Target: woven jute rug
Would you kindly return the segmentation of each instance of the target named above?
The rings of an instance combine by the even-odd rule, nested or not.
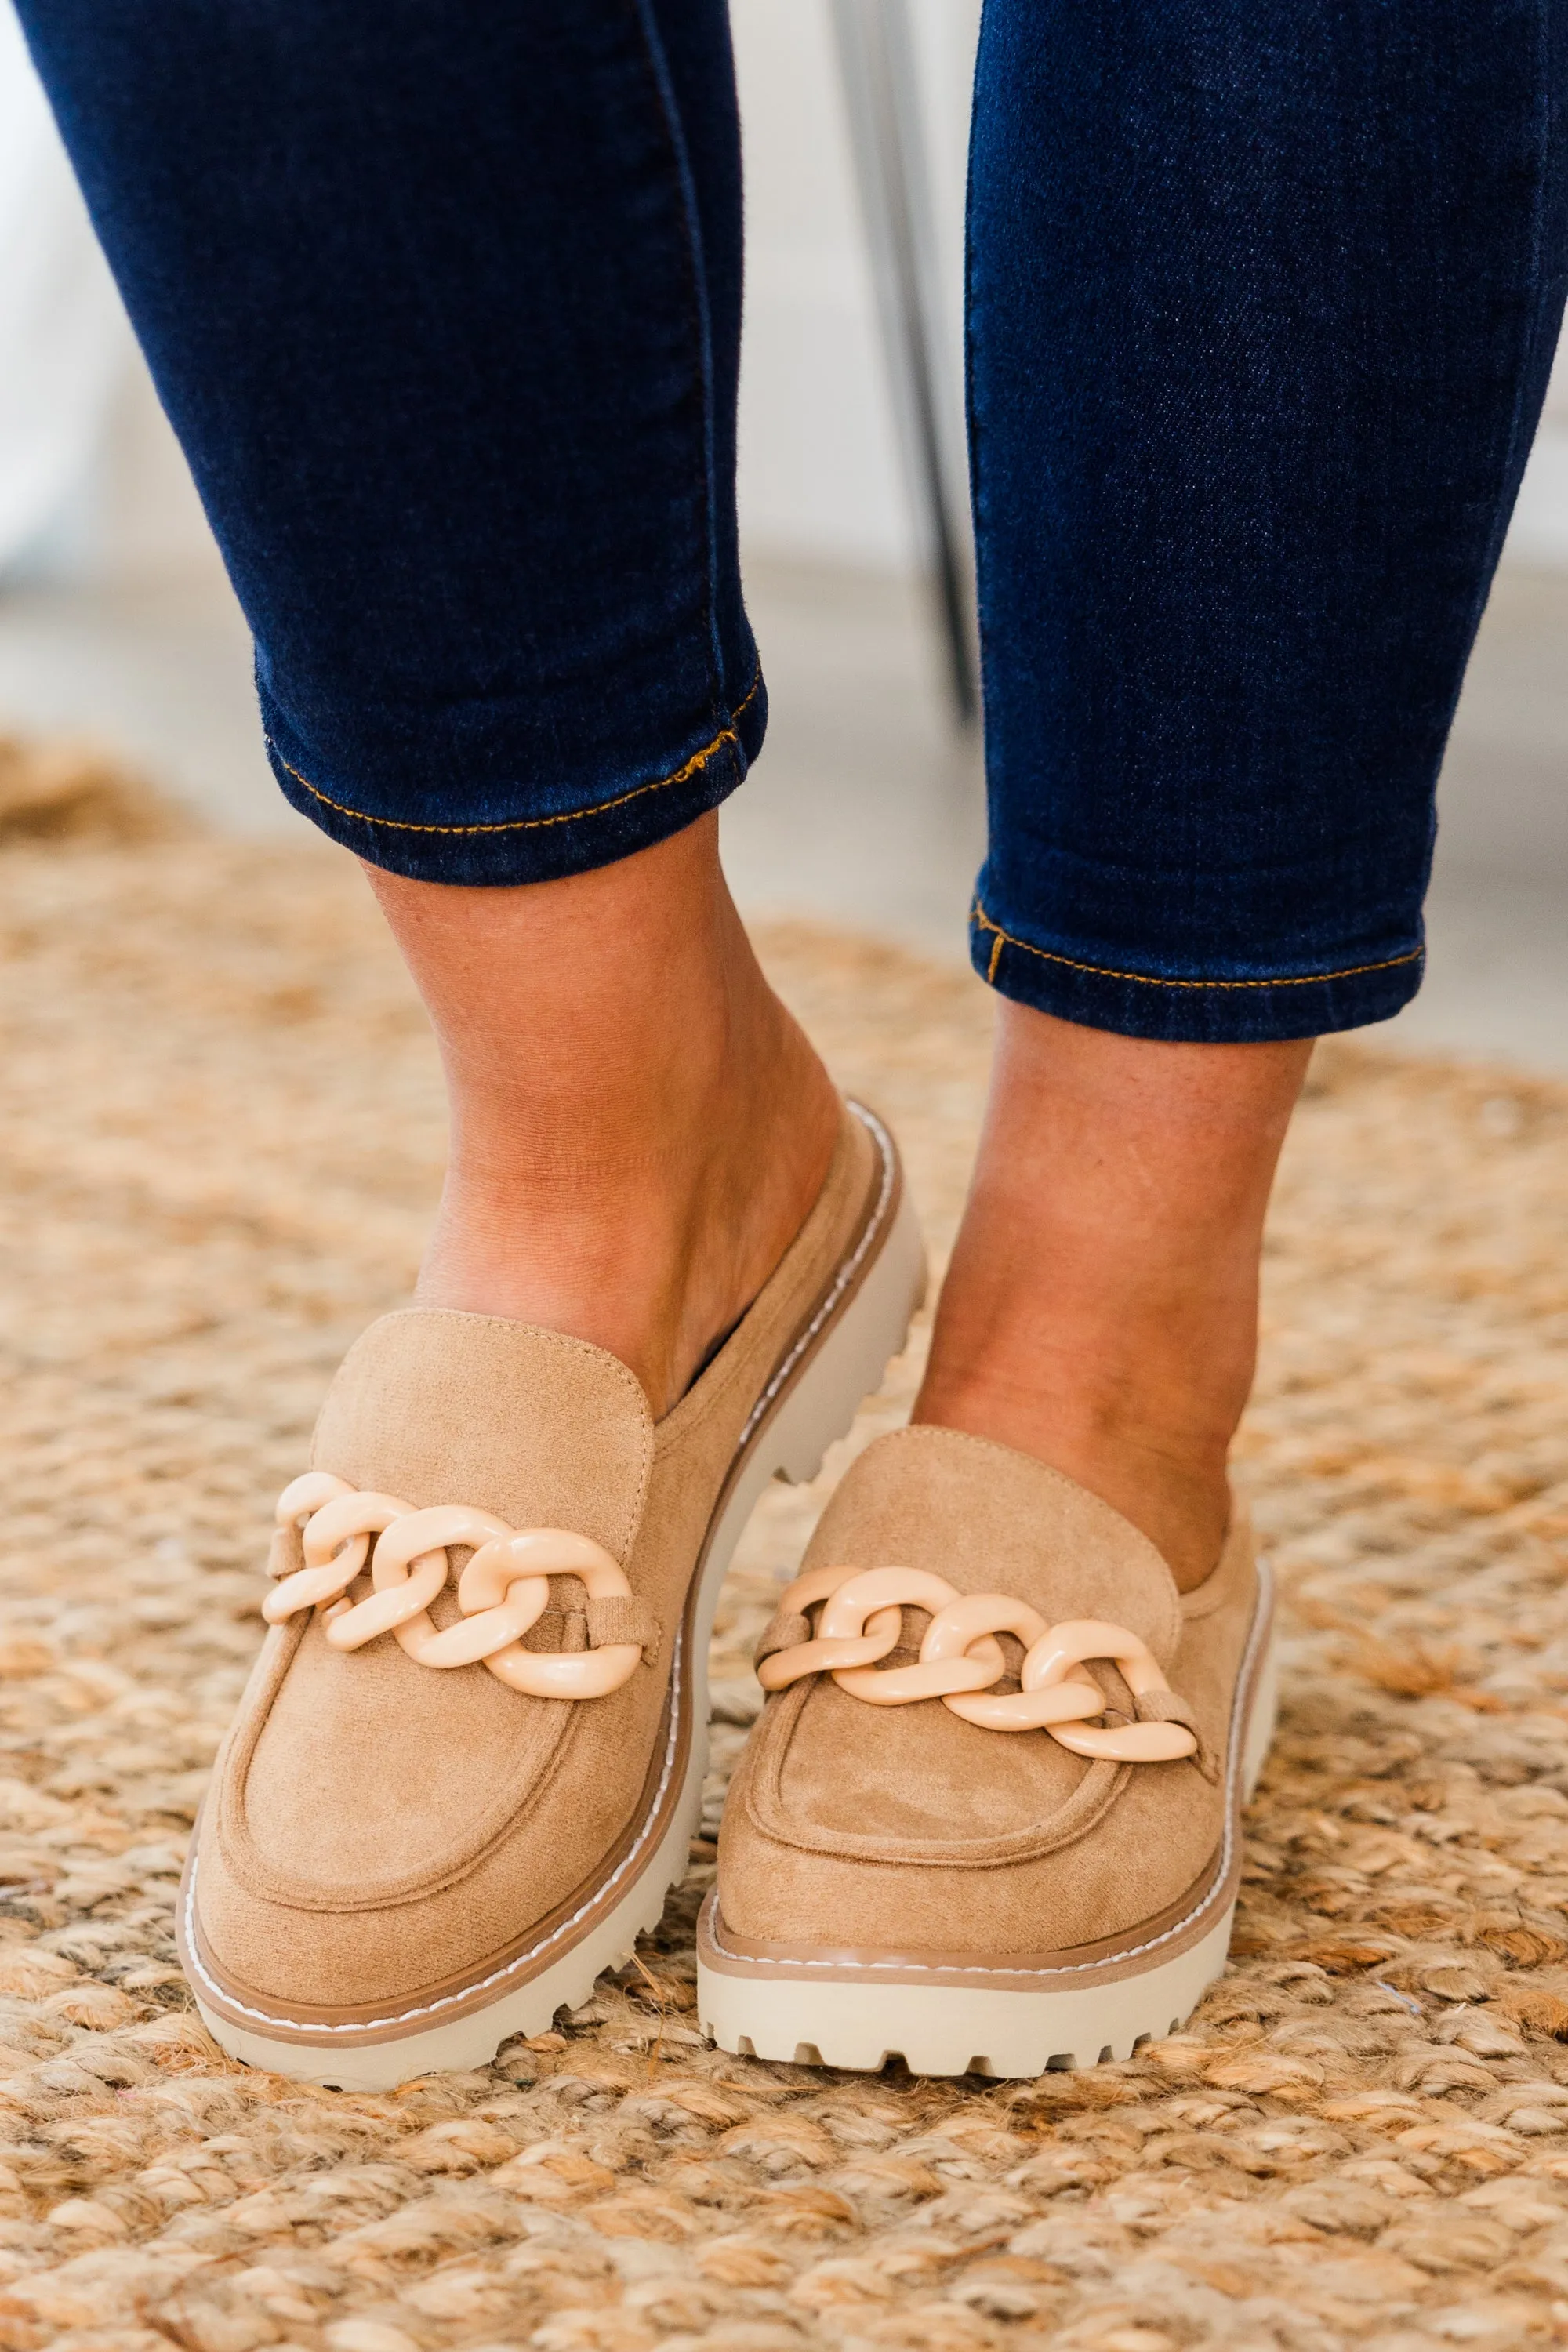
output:
[[[85,818],[71,841],[14,841],[0,858],[0,2348],[110,2352],[539,2347],[537,2352],[791,2352],[810,2346],[1174,2352],[1176,2347],[1499,2347],[1568,2338],[1568,1089],[1334,1048],[1321,1055],[1290,1143],[1270,1235],[1264,1369],[1240,1454],[1289,1601],[1282,1735],[1255,1806],[1234,1967],[1187,2028],[1129,2063],[1013,2085],[826,2074],[715,2054],[694,2030],[692,1918],[714,1865],[708,1842],[637,1964],[488,2071],[430,2077],[386,2097],[309,2091],[227,2064],[202,2032],[174,1965],[170,1906],[205,1772],[258,1639],[265,1529],[336,1358],[365,1319],[405,1296],[442,1165],[442,1106],[431,1040],[354,872],[335,852],[181,840],[96,845]],[[939,1254],[953,1232],[982,1097],[989,1001],[969,979],[850,939],[775,929],[764,950],[837,1069],[897,1123]],[[754,1519],[721,1617],[710,1832],[757,1696],[747,1650],[847,1453],[907,1410],[918,1344],[810,1492],[776,1489]]]

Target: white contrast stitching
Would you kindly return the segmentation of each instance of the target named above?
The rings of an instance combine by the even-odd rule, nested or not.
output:
[[[986,1963],[942,1965],[908,1960],[864,1961],[781,1958],[765,1959],[735,1951],[722,1941],[718,1926],[721,1915],[715,1897],[709,1931],[715,1949],[739,1967],[770,1973],[785,1969],[831,1970],[846,1976],[854,1971],[909,1974],[1012,1976],[1034,1979],[1092,1973],[1153,1951],[1196,1922],[1212,1905],[1228,1879],[1240,1807],[1235,1801],[1237,1786],[1246,1763],[1241,1711],[1256,1653],[1271,1622],[1271,1574],[1266,1563],[1258,1564],[1258,1601],[1234,1703],[1227,1775],[1226,1821],[1219,1867],[1211,1889],[1192,1910],[1156,1937],[1094,1961],[1034,1970]]]
[[[264,2023],[314,2034],[366,2033],[404,2023],[457,2005],[511,1976],[579,1923],[607,1891],[615,1886],[648,1841],[673,1769],[680,1712],[679,1681],[685,1625],[678,1630],[673,1656],[671,1719],[663,1770],[647,1822],[620,1864],[574,1914],[537,1945],[496,1971],[455,1993],[390,2017],[337,2025],[278,2017],[238,2001],[213,1979],[202,1962],[195,1940],[195,1908],[198,1860],[193,1857],[185,1906],[185,1932],[191,1962],[205,1985],[229,2008]]]
[[[672,1657],[670,1727],[660,1779],[645,1825],[621,1862],[579,1908],[540,1942],[497,1970],[456,1992],[389,2017],[342,2024],[327,2024],[277,2016],[237,2000],[205,1969],[197,1947],[195,1909],[199,1861],[193,1853],[184,1911],[185,1940],[191,1966],[210,1991],[229,2010],[260,2023],[317,2036],[372,2033],[466,2003],[530,1965],[574,1927],[621,1879],[650,1839],[674,1767],[680,1715],[679,1678],[686,1626],[678,1625]],[[870,1130],[882,1158],[882,1181],[875,1210],[858,1245],[842,1266],[820,1308],[774,1373],[744,1425],[735,1449],[738,1459],[773,1399],[840,1298],[864,1258],[886,1214],[893,1189],[895,1160],[890,1136],[874,1114],[852,1099],[846,1105]]]

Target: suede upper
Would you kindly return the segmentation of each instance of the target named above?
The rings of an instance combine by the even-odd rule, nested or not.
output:
[[[865,1704],[822,1674],[795,1684],[769,1701],[732,1784],[721,1839],[719,1913],[738,1948],[760,1946],[1032,1958],[1115,1938],[1182,1901],[1215,1860],[1225,1822],[1223,1771],[1233,1696],[1258,1598],[1251,1535],[1239,1510],[1215,1574],[1184,1599],[1156,1548],[1107,1504],[1036,1460],[984,1439],[921,1425],[878,1439],[856,1462],[826,1507],[804,1565],[905,1566],[937,1573],[962,1592],[998,1591],[1027,1601],[1049,1623],[1083,1616],[1109,1620],[1142,1637],[1196,1717],[1203,1759],[1131,1766],[1078,1758],[1043,1731],[1001,1733],[969,1724],[936,1700],[888,1708]],[[1131,1699],[1112,1668],[1095,1668],[1111,1702],[1131,1712]],[[907,1609],[901,1643],[912,1655],[929,1617]]]
[[[201,1951],[231,1997],[301,2020],[395,2009],[468,1980],[526,1946],[538,1925],[592,1891],[647,1815],[669,1756],[668,1697],[688,1590],[742,1435],[763,1391],[863,1227],[881,1179],[879,1156],[863,1121],[847,1111],[828,1178],[808,1220],[754,1304],[691,1389],[656,1427],[636,1378],[605,1351],[558,1334],[482,1316],[412,1309],[383,1318],[351,1349],[325,1401],[311,1464],[416,1507],[463,1502],[521,1526],[558,1526],[591,1537],[615,1556],[663,1628],[658,1657],[606,1696],[576,1703],[521,1695],[478,1664],[446,1671],[417,1664],[387,1635],[346,1656],[329,1646],[320,1618],[295,1619],[269,1635],[221,1758],[200,1827],[196,1909]],[[552,1608],[583,1604],[576,1579],[553,1580]],[[457,1614],[451,1582],[431,1612],[438,1623]]]

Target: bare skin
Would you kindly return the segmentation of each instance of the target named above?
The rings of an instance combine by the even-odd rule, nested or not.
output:
[[[1079,1026],[1005,1000],[1001,1005],[990,1099],[970,1197],[939,1306],[929,1364],[913,1418],[986,1436],[1037,1456],[1101,1496],[1155,1541],[1184,1591],[1204,1580],[1217,1559],[1229,1510],[1226,1458],[1254,1377],[1262,1224],[1279,1152],[1310,1056],[1310,1043],[1194,1045],[1136,1039]]]
[[[449,1173],[416,1292],[421,1302],[538,1322],[600,1344],[631,1366],[661,1415],[755,1296],[807,1213],[826,1171],[837,1128],[837,1097],[819,1058],[762,975],[721,873],[715,817],[595,872],[514,889],[471,889],[365,871],[430,1013],[443,1056],[451,1111]],[[941,1304],[916,1418],[989,1436],[1043,1459],[1102,1495],[1159,1544],[1184,1588],[1203,1580],[1216,1558],[1228,1508],[1225,1457],[1253,1376],[1261,1223],[1276,1160],[1310,1050],[1306,1045],[1194,1046],[1127,1039],[1003,1003],[989,1111],[973,1189]]]
[[[367,866],[368,878],[429,1011],[442,1054],[450,1108],[449,1171],[416,1290],[420,1304],[492,1313],[565,1331],[606,1348],[637,1372],[657,1416],[679,1398],[708,1352],[758,1292],[804,1220],[824,1181],[838,1129],[837,1097],[816,1054],[763,978],[719,868],[716,816],[709,815],[653,848],[592,872],[520,888],[472,888],[414,882]]]

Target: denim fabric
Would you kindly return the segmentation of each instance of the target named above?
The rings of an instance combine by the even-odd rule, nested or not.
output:
[[[443,0],[27,0],[23,17],[101,237],[255,635],[262,718],[283,792],[336,838],[384,867],[450,883],[521,883],[608,862],[677,830],[734,788],[762,741],[766,706],[739,583],[733,489],[741,282],[740,159],[725,0],[521,0],[455,10]]]
[[[1293,1036],[1384,1018],[1418,985],[1435,773],[1542,396],[1565,288],[1564,0],[986,0],[973,149],[968,332],[992,830],[972,939],[980,970],[1005,992],[1073,1020],[1139,1034],[1215,1040]],[[765,703],[740,592],[732,486],[741,260],[739,152],[724,0],[526,0],[459,11],[424,0],[21,0],[21,12],[102,236],[256,635],[262,710],[282,789],[328,832],[376,864],[430,880],[514,884],[603,864],[676,831],[736,785],[761,743]]]
[[[980,572],[991,833],[971,937],[976,965],[1007,993],[1073,1020],[1142,1035],[1215,1040],[1302,1036],[1387,1017],[1418,986],[1436,768],[1544,389],[1565,289],[1565,6],[1545,0],[989,0],[984,21],[972,153],[969,285],[972,448]]]

